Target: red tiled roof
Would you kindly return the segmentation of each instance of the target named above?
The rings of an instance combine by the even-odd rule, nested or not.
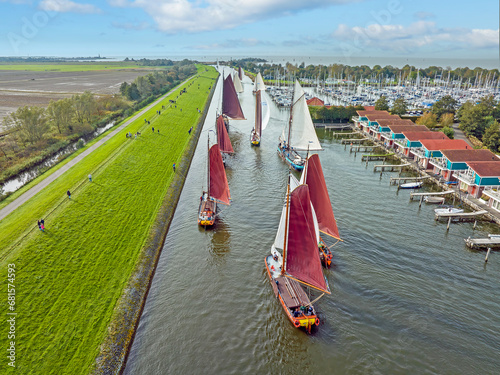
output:
[[[406,119],[404,120],[400,118],[383,118],[375,120],[382,126],[395,125],[416,125],[410,120]]]
[[[429,151],[453,150],[468,149],[472,149],[472,146],[468,145],[464,140],[449,139],[445,140],[423,139],[421,142],[423,146]]]
[[[463,162],[488,161],[492,161],[499,162],[500,160],[494,153],[489,150],[483,149],[469,149],[463,150],[443,150],[442,152],[445,157],[452,162]]]
[[[310,98],[312,99],[307,100],[307,105],[310,106],[324,106],[324,101],[316,97]]]
[[[369,110],[358,110],[356,111],[359,116],[365,116],[367,114],[385,114],[389,115],[389,112],[385,111]]]
[[[474,162],[467,162],[468,166],[477,174],[482,177],[500,177],[500,163],[493,161],[478,161]]]
[[[425,139],[450,139],[443,132],[423,131],[404,131],[403,134],[408,141],[417,141]]]
[[[430,130],[424,125],[388,125],[389,129],[394,133],[402,133],[406,131],[425,131],[430,132]]]
[[[378,119],[385,119],[387,118],[400,120],[400,118],[398,115],[394,115],[381,113],[374,113],[370,114],[365,114],[364,117],[367,117],[369,121],[375,121]]]

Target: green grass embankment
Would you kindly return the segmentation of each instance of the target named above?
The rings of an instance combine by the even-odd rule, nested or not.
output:
[[[5,276],[8,264],[16,264],[16,366],[12,372],[27,374],[86,374],[92,369],[112,316],[115,305],[128,281],[146,241],[174,174],[171,164],[179,162],[192,136],[188,134],[188,129],[197,124],[201,115],[195,108],[204,108],[209,88],[214,84],[217,73],[211,67],[207,73],[201,66],[201,76],[187,83],[187,93],[177,97],[177,107],[170,108],[157,115],[156,111],[169,104],[167,99],[176,99],[179,89],[56,180],[47,188],[0,222],[0,268]],[[2,325],[1,346],[7,348],[7,325]],[[45,217],[46,232],[42,233],[36,227],[36,220]],[[137,139],[124,137],[127,131],[143,133]],[[0,300],[7,301],[6,286],[0,291]],[[87,177],[91,171],[95,182],[89,183]],[[70,201],[65,195],[68,189],[73,193]],[[151,121],[150,125],[145,124],[144,117]]]

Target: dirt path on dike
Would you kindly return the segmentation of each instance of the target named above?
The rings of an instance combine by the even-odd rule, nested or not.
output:
[[[131,123],[140,117],[146,112],[160,102],[174,91],[180,86],[192,79],[192,76],[171,90],[143,109],[131,118],[83,152],[58,170],[30,189],[17,198],[12,202],[0,210],[0,221],[2,220],[15,210],[49,185],[55,180],[95,150],[122,130]]]

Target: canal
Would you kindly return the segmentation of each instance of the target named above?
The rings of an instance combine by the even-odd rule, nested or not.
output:
[[[356,159],[325,130],[317,130],[324,149],[320,156],[335,215],[343,242],[333,247],[335,267],[325,271],[333,293],[321,299],[315,305],[322,323],[310,336],[292,326],[275,298],[265,270],[264,259],[269,252],[277,229],[285,192],[288,169],[276,154],[277,140],[289,113],[272,105],[271,120],[263,135],[260,149],[251,147],[249,139],[254,117],[254,99],[251,81],[246,76],[240,100],[247,120],[231,121],[230,136],[236,153],[227,161],[227,173],[233,201],[231,207],[224,207],[214,230],[204,230],[197,225],[198,199],[206,185],[207,136],[214,140],[215,113],[220,106],[220,83],[217,88],[158,266],[128,359],[125,374],[364,374],[368,373],[393,374],[474,374],[497,373],[500,366],[499,274],[500,254],[492,252],[488,265],[484,265],[484,253],[469,251],[462,240],[470,236],[484,236],[499,229],[489,224],[481,224],[473,231],[471,223],[454,224],[447,233],[445,223],[434,222],[433,207],[409,201],[409,193],[388,185],[390,174],[373,173],[373,162],[367,168],[358,155]]]

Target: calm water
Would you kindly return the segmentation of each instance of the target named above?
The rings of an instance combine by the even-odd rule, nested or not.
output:
[[[271,121],[264,132],[261,148],[251,148],[248,142],[254,115],[254,100],[249,79],[245,78],[241,102],[247,121],[232,121],[230,135],[236,154],[228,161],[228,176],[233,204],[225,208],[215,229],[206,231],[197,226],[198,202],[205,183],[207,129],[214,129],[216,104],[212,105],[159,263],[129,358],[125,374],[364,374],[368,373],[393,374],[494,374],[500,370],[499,272],[500,268],[500,252],[491,253],[488,266],[484,266],[484,253],[467,251],[463,239],[470,235],[483,236],[498,228],[480,224],[474,233],[470,223],[453,225],[447,234],[445,224],[434,222],[432,208],[409,201],[409,193],[389,186],[390,173],[382,176],[351,155],[326,132],[317,130],[324,148],[320,155],[341,235],[345,242],[333,247],[335,267],[326,272],[333,294],[322,299],[315,305],[322,322],[316,331],[310,336],[292,326],[275,298],[265,271],[264,258],[269,252],[278,224],[285,189],[287,166],[276,155],[276,142],[288,113],[272,106]]]

